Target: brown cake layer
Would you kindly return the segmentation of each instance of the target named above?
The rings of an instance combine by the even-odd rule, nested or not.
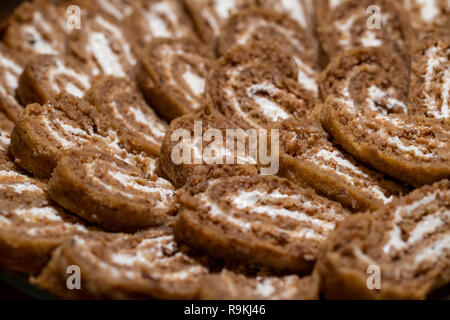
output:
[[[318,282],[316,277],[308,277],[301,279],[295,276],[277,278],[270,276],[249,277],[225,270],[221,273],[214,273],[215,264],[208,258],[195,254],[185,246],[174,241],[171,230],[164,228],[146,231],[132,236],[120,234],[91,237],[78,237],[62,246],[56,251],[47,267],[33,282],[60,296],[71,299],[143,299],[147,298],[168,299],[309,299],[318,298]],[[68,290],[66,283],[66,270],[69,265],[78,265],[83,272],[81,280],[81,290]]]
[[[415,51],[413,58],[409,96],[409,107],[412,113],[440,119],[448,119],[450,116],[450,33],[436,33],[428,36],[421,41]]]
[[[137,62],[137,58],[134,51],[137,39],[135,33],[124,23],[120,22],[108,15],[94,11],[90,11],[88,15],[83,20],[83,25],[81,29],[72,31],[66,40],[68,54],[73,56],[82,61],[86,66],[91,74],[95,76],[102,74],[120,77],[124,77],[128,75]]]
[[[125,21],[126,25],[130,27],[137,39],[137,45],[139,50],[144,49],[148,43],[158,38],[173,39],[178,39],[188,37],[197,38],[193,24],[180,0],[139,0],[140,8],[126,18]]]
[[[395,1],[383,0],[350,0],[342,2],[332,10],[318,11],[322,14],[317,18],[318,26],[317,31],[324,50],[329,60],[337,54],[358,47],[381,47],[388,48],[392,51],[402,56],[404,59],[409,60],[410,52],[415,40],[415,36],[412,28],[408,20],[407,14],[398,5]]]
[[[266,267],[283,272],[307,273],[311,271],[322,242],[334,228],[336,222],[344,219],[348,213],[338,204],[319,196],[310,190],[297,187],[287,180],[271,176],[249,177],[240,177],[211,179],[207,184],[187,188],[180,198],[181,207],[175,225],[176,236],[195,248],[226,261],[232,260]]]
[[[37,55],[28,62],[19,80],[19,86],[17,89],[17,94],[20,101],[24,106],[33,103],[43,104],[60,93],[65,92],[73,95],[79,98],[83,97],[85,92],[90,88],[92,80],[89,73],[79,61],[70,57],[62,55]]]
[[[61,209],[52,204],[48,199],[45,184],[35,179],[29,178],[10,168],[0,168],[0,253],[2,257],[0,263],[2,267],[17,271],[33,273],[39,272],[46,264],[53,250],[66,240],[74,236],[88,233],[84,223],[80,220],[67,214]]]
[[[231,134],[226,131],[231,130],[238,129],[234,123],[225,119],[203,114],[196,115],[184,116],[177,119],[172,122],[168,130],[161,148],[160,160],[162,169],[175,186],[182,187],[186,184],[187,180],[192,176],[194,168],[198,166],[225,167],[230,166],[230,171],[237,170],[248,171],[249,175],[257,173],[257,154],[255,158],[248,153],[249,148],[245,148],[241,154],[237,153],[238,143],[237,138],[233,138],[233,145],[228,147],[226,139]],[[205,136],[205,132],[209,130],[219,131],[222,138],[221,142],[218,137],[209,137]],[[249,144],[248,138],[243,138],[242,141]],[[243,132],[244,137],[247,134]]]
[[[238,46],[229,51],[224,57],[220,59],[208,77],[205,94],[208,108],[213,114],[218,114],[230,119],[242,128],[271,128],[279,122],[293,117],[298,118],[308,117],[317,102],[317,98],[309,91],[304,89],[297,81],[297,73],[294,59],[286,55],[272,46],[256,43],[249,46]],[[255,60],[250,58],[257,51],[261,53],[260,58]]]
[[[144,170],[109,155],[83,151],[78,154],[67,156],[60,161],[55,169],[49,182],[49,193],[52,199],[63,207],[77,215],[108,230],[130,232],[153,226],[158,226],[169,222],[176,208],[175,204],[176,194],[170,182],[161,178],[155,173],[156,165],[154,159],[150,170]]]
[[[220,37],[218,49],[221,55],[225,54],[229,49],[236,45],[248,45],[252,42],[257,41],[273,44],[282,49],[284,53],[293,57],[299,70],[298,75],[298,83],[313,96],[317,96],[318,92],[317,83],[318,71],[319,67],[318,62],[318,45],[312,34],[311,34],[301,27],[293,20],[286,16],[272,11],[259,9],[254,9],[240,12],[230,17],[224,27],[222,36]]]
[[[297,22],[302,28],[313,34],[315,27],[315,20],[314,16],[315,8],[317,0],[258,0],[259,5],[264,8],[277,11],[278,12],[286,14],[291,18]]]
[[[352,211],[362,211],[379,209],[394,199],[398,195],[405,191],[400,185],[389,180],[382,174],[371,169],[359,162],[349,154],[341,149],[333,143],[331,137],[324,131],[320,125],[310,121],[288,120],[280,126],[281,134],[280,138],[281,148],[280,171],[279,175],[286,177],[298,185],[306,187],[312,187],[320,193],[339,202]]]
[[[216,40],[220,35],[222,26],[231,15],[241,10],[251,8],[257,5],[257,0],[239,0],[233,1],[211,0],[182,0],[182,1],[194,23],[195,28],[203,41],[214,46]]]
[[[136,71],[136,81],[143,94],[152,107],[154,107],[161,116],[169,121],[185,114],[194,113],[203,107],[203,98],[205,87],[205,81],[213,63],[212,51],[201,43],[191,37],[178,40],[164,39],[158,39],[150,43],[145,50]]]
[[[159,118],[151,108],[146,103],[142,95],[139,91],[134,83],[124,78],[106,77],[97,77],[92,87],[85,95],[85,99],[95,106],[98,112],[104,115],[107,120],[109,128],[116,132],[120,143],[130,152],[136,154],[143,154],[156,156],[159,155],[160,147],[167,128],[167,123]]]
[[[449,122],[404,115],[407,110],[405,102],[406,92],[404,84],[407,83],[406,71],[402,70],[402,64],[392,64],[392,60],[387,52],[380,48],[364,48],[348,52],[335,59],[323,74],[322,94],[328,98],[322,109],[322,123],[335,140],[348,152],[360,160],[401,181],[416,186],[432,183],[450,176],[450,170],[448,164],[450,160],[450,150],[449,145],[450,137]]]
[[[29,172],[38,177],[49,178],[58,161],[69,152],[78,150],[84,146],[94,143],[102,143],[111,144],[107,142],[108,130],[106,123],[101,114],[97,112],[96,108],[84,101],[67,94],[62,94],[42,105],[36,104],[27,105],[13,131],[11,139],[11,151],[18,164]]]
[[[321,275],[322,289],[326,298],[343,299],[425,299],[429,293],[447,284],[450,280],[450,202],[449,181],[443,181],[432,186],[427,186],[415,191],[408,196],[393,202],[375,213],[356,215],[339,224],[326,242],[317,265],[317,269]],[[368,278],[374,275],[381,277],[378,288],[367,285],[376,285],[376,281]],[[379,271],[376,275],[373,270]]]

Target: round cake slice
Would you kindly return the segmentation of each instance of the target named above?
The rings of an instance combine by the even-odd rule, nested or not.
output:
[[[202,166],[214,166],[218,167],[229,166],[231,171],[248,172],[248,175],[256,175],[258,171],[256,166],[258,155],[253,155],[248,152],[249,148],[244,148],[238,153],[238,144],[247,145],[250,143],[248,134],[244,131],[238,131],[236,125],[226,119],[204,114],[197,114],[195,115],[187,115],[172,121],[164,139],[161,149],[160,160],[161,168],[174,185],[180,188],[184,186],[193,173],[195,167]]]
[[[80,62],[70,57],[62,55],[37,55],[28,62],[19,80],[19,85],[17,89],[17,95],[21,103],[25,106],[29,104],[36,103],[42,104],[46,102],[57,95],[62,92],[66,92],[75,96],[75,97],[82,98],[84,94],[91,86],[91,76]]]
[[[226,117],[242,128],[271,128],[281,121],[291,118],[307,118],[318,101],[316,97],[297,82],[297,74],[295,61],[279,51],[269,46],[262,46],[258,45],[237,46],[230,50],[224,57],[219,60],[209,75],[207,82],[205,93],[208,111]],[[250,59],[256,51],[265,52],[260,58]]]
[[[32,273],[37,273],[45,266],[53,250],[66,240],[74,236],[89,233],[82,221],[67,214],[61,209],[49,202],[46,192],[46,184],[23,175],[12,169],[0,168],[0,253],[2,257],[0,265],[5,268],[16,271]]]
[[[450,5],[448,0],[434,0],[430,1],[414,0],[401,0],[402,4],[409,16],[411,23],[419,37],[423,37],[430,32],[434,32],[438,30],[449,30],[450,24]]]
[[[293,57],[299,70],[298,75],[298,83],[313,96],[318,96],[317,80],[319,67],[318,62],[318,46],[314,37],[303,28],[299,26],[296,22],[285,15],[271,11],[259,9],[253,9],[240,12],[232,16],[223,27],[223,32],[219,42],[219,52],[222,56],[231,48],[236,45],[247,45],[254,41],[259,41],[269,43],[275,45],[279,48],[283,48],[283,52]]]
[[[307,273],[311,271],[322,243],[334,228],[337,221],[344,219],[349,215],[339,204],[319,196],[311,190],[298,187],[287,180],[272,176],[241,177],[228,177],[211,180],[204,184],[187,188],[180,198],[180,209],[175,224],[175,235],[192,247],[206,252],[211,256],[229,261],[236,261],[246,264],[253,264],[269,268],[278,272]]]
[[[257,5],[257,0],[237,0],[233,1],[215,0],[182,0],[194,23],[195,29],[199,34],[203,42],[215,46],[215,41],[220,35],[222,26],[231,15],[239,11],[253,7]]]
[[[443,181],[431,186],[425,186],[404,197],[393,202],[375,213],[355,215],[340,223],[327,240],[317,264],[317,270],[320,274],[324,296],[329,299],[424,299],[433,291],[448,284],[450,280],[450,187],[449,181]]]
[[[439,119],[449,119],[450,115],[450,33],[438,33],[426,37],[418,46],[415,51],[413,58],[409,96],[410,107],[411,113],[423,115]]]
[[[17,121],[21,112],[23,111],[23,107],[16,98],[16,92],[19,82],[19,78],[23,71],[23,67],[25,60],[22,54],[8,48],[0,43],[0,110],[4,112],[10,119]]]
[[[402,69],[402,64],[395,59],[389,58],[390,54],[382,48],[364,48],[350,51],[336,58],[325,71],[321,88],[323,96],[328,98],[321,111],[322,123],[327,130],[344,149],[358,159],[402,182],[416,186],[428,184],[450,177],[450,168],[448,164],[450,160],[450,123],[447,121],[404,115],[408,112],[405,103],[407,95],[407,71]]]
[[[213,62],[213,56],[209,49],[193,38],[178,39],[180,40],[164,39],[159,39],[155,40],[148,45],[136,70],[136,81],[140,89],[151,106],[155,108],[162,117],[170,121],[180,116],[198,111],[203,105],[203,98],[205,87],[205,81]]]
[[[358,47],[381,47],[388,48],[400,56],[408,62],[410,61],[410,52],[415,40],[414,32],[411,26],[406,13],[394,2],[389,0],[348,0],[335,7],[333,11],[326,13],[325,16],[317,20],[318,24],[318,35],[321,41],[323,49],[329,60],[337,54]]]
[[[160,119],[148,105],[134,83],[124,78],[106,77],[97,77],[95,82],[89,91],[85,94],[85,99],[97,108],[98,112],[103,114],[107,120],[111,129],[117,132],[118,138],[121,144],[125,146],[129,152],[136,154],[145,154],[149,156],[155,156],[159,155],[161,144],[167,129],[167,123]]]
[[[60,160],[49,182],[49,196],[61,206],[79,216],[108,230],[115,231],[132,232],[149,227],[162,225],[169,222],[176,209],[175,202],[176,193],[170,182],[159,177],[154,171],[156,167],[155,160],[153,160],[153,170],[148,171],[120,160],[113,156],[85,150],[76,154],[69,155]]]
[[[169,228],[155,228],[135,235],[109,234],[85,237],[77,237],[56,250],[50,262],[38,277],[31,280],[37,285],[61,297],[73,299],[237,299],[317,299],[319,291],[317,277],[306,277],[302,279],[296,276],[278,277],[268,275],[251,277],[232,271],[224,270],[220,272],[222,267],[207,257],[196,254],[187,247],[176,242]],[[78,265],[82,271],[81,290],[67,290],[67,266]]]
[[[333,143],[331,137],[324,131],[322,127],[314,122],[308,121],[288,120],[280,125],[280,175],[290,180],[300,186],[311,187],[321,194],[340,203],[345,207],[355,212],[379,209],[405,191],[403,187],[388,179],[384,175],[369,168],[355,159],[349,154],[342,150]]]
[[[316,275],[310,276],[306,276],[301,278],[295,275],[287,276],[278,276],[259,275],[251,277],[238,274],[225,269],[222,272],[208,276],[205,279],[200,292],[200,299],[209,300],[315,300],[319,299],[319,280]]]
[[[83,21],[83,25],[82,29],[74,30],[69,36],[67,40],[68,53],[81,60],[87,67],[90,73],[95,76],[102,74],[120,77],[124,77],[128,75],[137,62],[136,58],[133,52],[133,47],[136,40],[133,32],[127,27],[125,23],[121,23],[107,15],[103,15],[99,12],[88,15]]]
[[[274,10],[288,15],[300,25],[304,29],[313,35],[315,26],[314,16],[314,12],[315,0],[258,0],[261,7],[266,8],[264,9]]]
[[[87,144],[104,142],[108,134],[106,121],[96,109],[85,101],[64,93],[42,105],[32,104],[27,106],[16,124],[11,137],[11,151],[18,164],[29,172],[38,177],[49,178],[58,161],[65,153],[79,149]]]
[[[61,19],[61,15],[56,5],[48,1],[40,1],[26,2],[15,9],[13,14],[2,24],[2,42],[11,48],[30,55],[39,54],[56,54],[63,53],[65,48],[65,18]]]
[[[137,45],[139,50],[144,49],[148,43],[157,38],[178,39],[188,37],[196,37],[195,31],[191,21],[180,0],[138,0],[141,7],[125,19],[125,23],[133,30],[137,39]]]

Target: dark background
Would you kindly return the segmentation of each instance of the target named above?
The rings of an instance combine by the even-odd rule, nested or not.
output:
[[[0,21],[1,21],[9,15],[15,7],[16,7],[22,2],[24,2],[21,0],[0,0]]]

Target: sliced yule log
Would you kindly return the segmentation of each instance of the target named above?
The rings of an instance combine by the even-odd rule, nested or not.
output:
[[[180,208],[175,224],[175,236],[193,248],[206,252],[211,256],[229,261],[234,261],[266,267],[278,272],[308,273],[312,269],[320,247],[337,222],[346,218],[349,214],[339,204],[317,195],[310,189],[304,189],[296,186],[288,180],[272,176],[261,176],[249,177],[240,176],[212,179],[205,183],[196,184],[187,187],[180,197]]]
[[[106,77],[97,77],[95,82],[89,91],[85,94],[85,99],[97,108],[98,112],[103,114],[107,118],[108,126],[117,133],[119,141],[129,152],[137,154],[143,153],[150,156],[155,155],[159,155],[160,147],[167,129],[167,123],[160,119],[150,107],[146,103],[144,99],[134,83],[124,78]]]
[[[19,115],[23,110],[23,108],[16,98],[16,91],[19,82],[19,78],[23,71],[23,67],[25,62],[25,57],[20,53],[8,48],[2,44],[0,44],[0,109],[11,119],[15,121],[18,120]]]
[[[411,74],[409,98],[409,106],[411,113],[424,115],[430,117],[441,119],[449,119],[450,115],[450,33],[437,33],[428,36],[421,41],[414,53]]]
[[[11,168],[0,168],[0,256],[1,254],[0,265],[5,268],[16,271],[36,273],[42,269],[50,258],[51,252],[63,242],[70,239],[75,235],[85,234],[89,232],[82,221],[70,215],[49,201],[46,192],[46,185],[38,180],[30,178]]]
[[[319,280],[317,275],[299,277],[295,275],[278,277],[278,276],[259,275],[250,277],[230,271],[226,269],[219,273],[210,275],[205,278],[200,290],[200,299],[209,300],[315,300],[319,299]]]
[[[335,10],[323,17],[318,18],[318,34],[322,44],[323,49],[329,60],[337,54],[358,47],[382,47],[387,48],[400,55],[408,62],[410,58],[410,53],[415,40],[415,36],[406,14],[395,2],[388,0],[348,0],[337,6]]]
[[[161,147],[160,160],[160,164],[163,171],[176,187],[180,188],[184,186],[191,175],[196,166],[218,165],[216,166],[230,165],[230,171],[235,170],[243,175],[248,171],[247,175],[256,175],[258,171],[256,167],[257,159],[257,155],[252,157],[247,146],[251,143],[249,142],[246,131],[238,132],[235,124],[223,118],[200,113],[195,115],[187,115],[172,121],[167,132]],[[238,154],[238,146],[242,146],[242,152]]]
[[[449,30],[450,26],[450,3],[446,0],[434,0],[430,1],[416,0],[402,0],[401,3],[408,14],[412,25],[419,37],[423,36],[430,32],[434,32],[438,30]]]
[[[191,21],[180,0],[138,0],[142,7],[127,18],[125,22],[133,31],[137,38],[138,49],[144,49],[148,43],[157,38],[177,39],[187,37],[195,37],[195,31]]]
[[[318,95],[317,81],[319,68],[318,61],[318,46],[316,41],[312,34],[308,33],[293,20],[282,14],[271,11],[259,9],[254,9],[239,12],[231,17],[224,26],[222,35],[219,40],[218,50],[221,55],[225,54],[229,49],[236,45],[247,45],[253,41],[260,41],[272,44],[283,49],[284,53],[291,55],[295,60],[299,70],[298,77],[298,82],[314,96]]]
[[[358,212],[378,209],[393,200],[395,196],[402,194],[404,188],[389,180],[382,174],[369,168],[335,145],[330,137],[319,124],[311,121],[287,120],[280,125],[280,171],[278,175],[285,177],[300,186],[311,187],[321,194],[340,203],[352,211]]]
[[[38,277],[31,280],[37,285],[61,297],[72,299],[129,299],[133,298],[178,299],[297,299],[318,298],[318,280],[315,276],[302,279],[296,276],[282,277],[266,276],[254,277],[244,276],[235,272],[225,270],[220,274],[213,274],[213,270],[222,268],[208,258],[194,253],[189,248],[176,242],[169,228],[159,228],[139,233],[135,235],[111,234],[102,236],[78,237],[57,249],[48,265]],[[71,265],[78,265],[83,272],[80,290],[68,290],[67,285],[67,268]],[[233,284],[236,291],[232,290],[229,284]],[[211,286],[218,290],[212,291]]]
[[[2,39],[3,43],[9,47],[28,54],[56,54],[63,53],[65,48],[65,30],[64,28],[65,18],[54,4],[49,1],[38,0],[33,2],[25,2],[17,8],[14,12],[1,26]]]
[[[136,41],[136,37],[133,31],[124,24],[119,21],[99,12],[91,12],[83,21],[83,28],[73,31],[68,38],[67,43],[68,53],[81,60],[88,68],[90,73],[95,76],[102,74],[120,77],[125,77],[132,69],[135,65],[137,61],[133,52],[133,48]]]
[[[429,293],[449,283],[450,279],[450,187],[449,181],[443,181],[431,186],[426,186],[415,191],[406,197],[396,200],[382,209],[372,214],[361,214],[353,216],[338,225],[336,229],[326,241],[317,264],[317,269],[320,274],[323,292],[326,298],[343,299],[425,299]]]
[[[83,97],[85,92],[90,88],[92,80],[91,76],[82,63],[72,57],[61,55],[37,55],[28,62],[19,80],[19,85],[17,89],[17,95],[21,103],[25,106],[32,103],[37,103],[42,104],[46,102],[57,95],[62,92],[66,92],[79,98]]]
[[[338,143],[348,152],[358,159],[400,181],[416,186],[428,184],[450,177],[450,125],[448,121],[405,115],[408,77],[406,69],[402,69],[404,65],[383,48],[363,48],[349,51],[338,57],[332,62],[324,73],[321,87],[324,98],[329,97],[321,110],[322,124]]]
[[[136,81],[140,89],[151,106],[154,107],[161,116],[170,121],[182,115],[192,113],[200,109],[203,105],[203,98],[205,87],[205,81],[213,62],[213,56],[211,50],[193,38],[185,38],[183,39],[157,39],[151,42],[145,50],[135,72]]]
[[[205,43],[215,45],[215,41],[221,35],[221,29],[226,20],[233,14],[241,10],[251,8],[257,5],[257,0],[238,0],[234,1],[220,0],[182,0],[194,22],[194,25],[201,38]]]
[[[211,113],[226,117],[242,128],[270,128],[274,126],[280,121],[288,119],[292,117],[297,118],[309,117],[318,100],[312,93],[297,82],[298,70],[293,58],[275,47],[267,45],[262,45],[258,42],[243,46],[236,46],[218,61],[208,77],[205,93],[207,108]],[[256,59],[251,59],[259,54]]]
[[[103,142],[108,136],[107,120],[97,111],[95,107],[83,100],[64,93],[42,105],[32,104],[27,106],[16,124],[11,137],[11,151],[17,163],[29,172],[38,177],[49,178],[58,161],[67,152],[80,149],[84,145]]]
[[[304,29],[313,34],[315,25],[314,16],[314,2],[315,0],[258,0],[261,7],[268,9],[277,11],[288,15],[294,20]]]
[[[55,169],[49,182],[49,195],[53,200],[64,208],[88,221],[100,226],[105,229],[113,231],[133,232],[144,228],[166,224],[170,221],[176,209],[175,201],[176,193],[170,182],[161,178],[155,173],[156,165],[156,160],[149,159],[152,163],[143,167],[129,164],[111,155],[87,148],[79,152],[69,154],[61,159]]]

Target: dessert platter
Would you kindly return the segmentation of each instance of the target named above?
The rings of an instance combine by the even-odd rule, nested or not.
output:
[[[229,300],[412,299],[449,298],[450,272],[450,3],[446,0],[427,1],[411,0],[58,0],[35,0],[21,3],[0,25],[0,278],[33,297],[71,299],[182,299]]]

